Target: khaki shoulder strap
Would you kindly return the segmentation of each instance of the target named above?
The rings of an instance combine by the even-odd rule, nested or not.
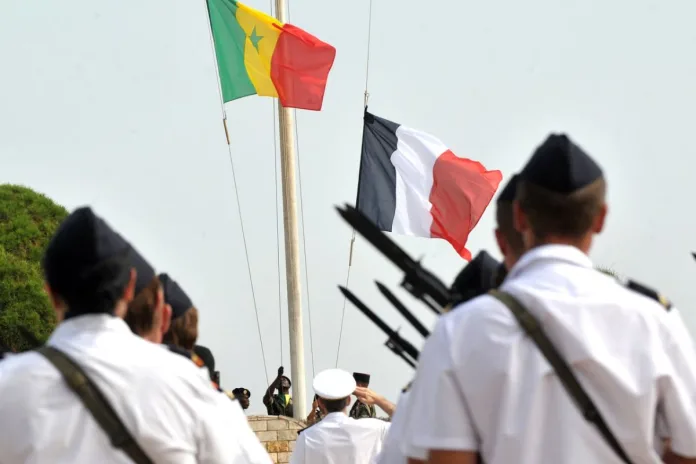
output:
[[[525,332],[529,336],[551,365],[565,389],[580,410],[584,418],[595,426],[608,444],[625,464],[632,464],[629,458],[618,441],[612,433],[598,410],[579,382],[569,366],[563,359],[547,336],[534,316],[512,295],[497,290],[493,290],[488,293],[509,308]]]
[[[153,463],[135,441],[111,406],[98,388],[89,378],[79,365],[64,353],[50,346],[43,346],[37,351],[49,360],[62,375],[69,386],[77,395],[104,431],[108,435],[113,446],[127,454],[136,464],[149,464]]]

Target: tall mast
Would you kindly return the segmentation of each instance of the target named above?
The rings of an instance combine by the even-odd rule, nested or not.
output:
[[[302,420],[306,419],[306,392],[305,379],[303,321],[301,299],[300,258],[297,212],[297,207],[295,162],[296,158],[295,145],[295,122],[293,112],[278,102],[282,188],[285,255],[288,309],[289,340],[290,344],[292,390],[294,415],[295,419]],[[278,20],[282,23],[286,23],[286,0],[275,0],[276,14]]]

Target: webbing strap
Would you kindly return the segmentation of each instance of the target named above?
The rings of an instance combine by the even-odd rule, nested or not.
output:
[[[492,289],[489,294],[497,299],[508,307],[525,332],[532,340],[553,368],[567,392],[572,398],[586,420],[594,425],[608,444],[625,464],[633,464],[618,441],[610,430],[600,413],[577,379],[569,366],[563,359],[545,333],[536,319],[516,298],[507,293]]]
[[[149,464],[153,463],[133,438],[107,400],[98,388],[89,378],[79,365],[64,353],[50,346],[44,346],[36,350],[49,360],[62,375],[69,386],[77,395],[109,438],[114,447],[123,451],[137,464]]]

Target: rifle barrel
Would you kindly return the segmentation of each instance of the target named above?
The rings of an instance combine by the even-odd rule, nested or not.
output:
[[[399,312],[422,336],[427,338],[430,334],[430,333],[425,327],[413,314],[385,285],[376,280],[376,284],[379,290]]]
[[[340,290],[346,298],[386,334],[394,342],[398,343],[409,356],[417,360],[419,356],[419,351],[409,342],[402,337],[395,331],[391,328],[359,299],[354,294],[344,287],[339,286]]]

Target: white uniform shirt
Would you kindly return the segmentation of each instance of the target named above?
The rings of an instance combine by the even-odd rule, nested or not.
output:
[[[152,461],[163,464],[224,463],[271,463],[270,458],[250,428],[238,403],[212,388],[210,380],[203,377],[193,362],[160,346],[133,335],[123,320],[107,315],[84,315],[61,323],[50,338],[48,344],[61,350],[78,362],[88,375],[99,387],[136,441]],[[109,464],[130,464],[131,460],[124,453],[113,448],[108,438],[79,399],[67,385],[57,369],[39,353],[30,352],[10,357],[0,364],[0,464],[41,463],[62,464],[90,463]]]
[[[408,459],[402,449],[403,434],[405,434],[408,417],[408,398],[411,392],[407,391],[402,393],[398,401],[395,412],[391,418],[391,425],[383,444],[382,450],[376,458],[374,464],[406,464]],[[426,453],[416,458],[423,460],[428,457]]]
[[[302,431],[297,440],[289,464],[369,464],[381,450],[390,423],[379,419],[369,418],[356,420],[349,417],[343,412],[329,413],[319,422]]]
[[[658,303],[620,285],[612,278],[594,270],[588,257],[575,248],[561,245],[549,245],[530,250],[513,268],[501,288],[519,299],[542,324],[547,334],[601,412],[609,427],[634,463],[660,463],[653,444],[657,421],[664,421],[675,453],[686,456],[696,456],[696,352],[676,309],[668,312]],[[487,464],[517,463],[522,464],[557,463],[561,464],[622,463],[593,426],[586,422],[536,345],[526,336],[509,309],[492,297],[485,295],[464,304],[440,320],[423,350],[410,398],[409,416],[419,418],[409,422],[403,451],[416,458],[423,449],[480,450]]]

